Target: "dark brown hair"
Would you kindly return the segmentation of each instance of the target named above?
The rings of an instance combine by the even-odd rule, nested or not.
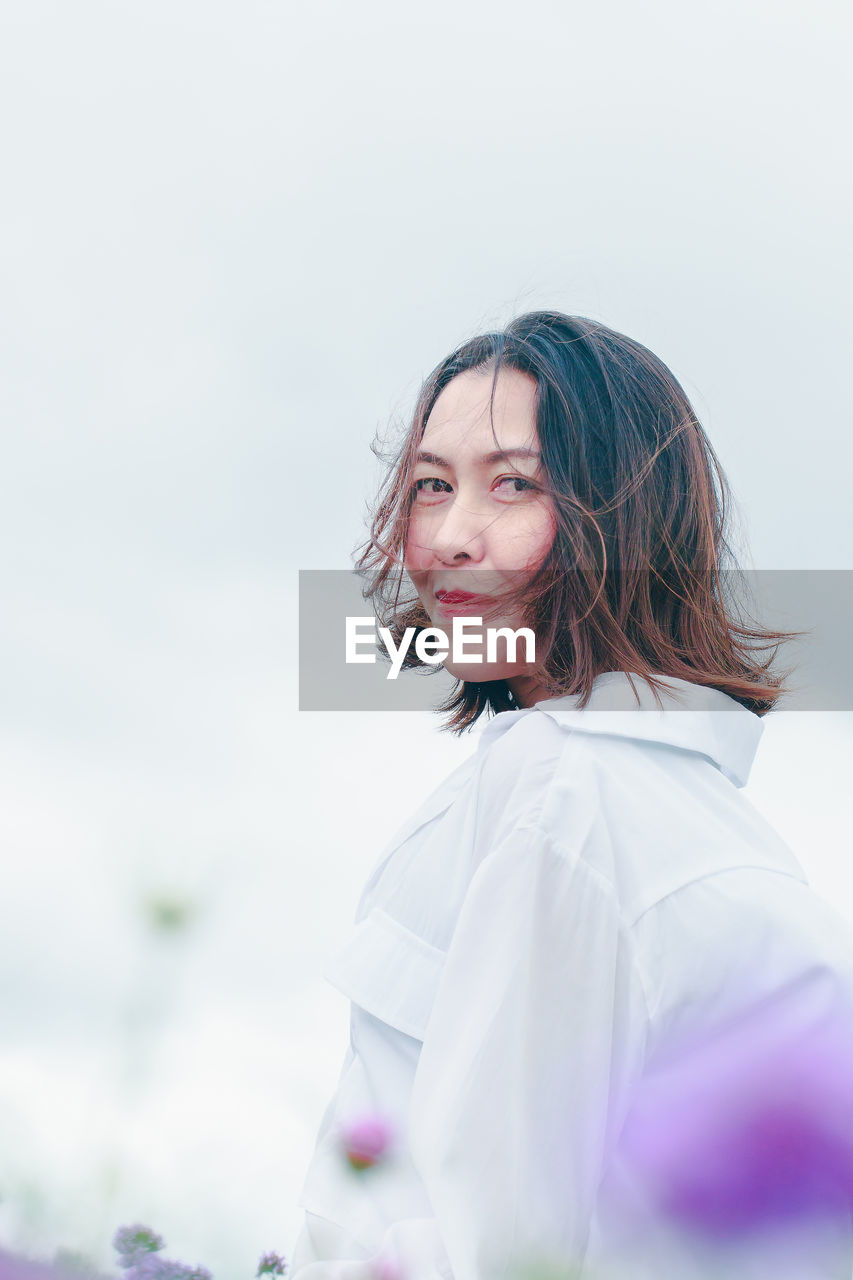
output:
[[[471,338],[441,362],[423,383],[405,442],[393,457],[356,567],[366,578],[364,594],[398,641],[407,625],[422,629],[431,624],[417,597],[404,598],[404,556],[415,456],[430,413],[442,389],[458,374],[471,370],[493,371],[492,396],[501,367],[519,370],[536,381],[536,420],[544,488],[553,500],[557,531],[548,557],[523,590],[526,622],[534,629],[545,681],[552,696],[575,694],[585,706],[596,675],[614,669],[638,674],[656,688],[654,676],[676,677],[720,690],[761,716],[784,691],[783,677],[772,670],[779,646],[792,634],[767,630],[746,618],[731,591],[738,568],[725,534],[730,497],[725,475],[681,385],[660,359],[638,342],[593,320],[544,310],[519,316],[503,330]],[[498,712],[516,706],[505,680],[486,682],[463,681],[440,709],[449,713],[448,727],[461,732],[483,712]],[[411,645],[406,665],[421,665]]]

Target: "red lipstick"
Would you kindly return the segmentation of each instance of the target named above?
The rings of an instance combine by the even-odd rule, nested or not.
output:
[[[448,591],[440,590],[434,594],[442,614],[449,617],[467,615],[482,616],[487,608],[492,602],[491,597],[459,590]]]

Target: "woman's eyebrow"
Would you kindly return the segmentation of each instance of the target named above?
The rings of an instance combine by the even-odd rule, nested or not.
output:
[[[513,458],[525,459],[538,461],[540,457],[539,451],[531,448],[523,447],[517,447],[504,450],[497,450],[481,457],[477,462],[481,465],[487,465]],[[416,457],[416,461],[449,469],[452,464],[440,456],[430,452],[420,451]]]

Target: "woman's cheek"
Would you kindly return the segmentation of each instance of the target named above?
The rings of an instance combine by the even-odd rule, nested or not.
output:
[[[526,527],[520,530],[515,541],[515,557],[520,560],[524,569],[529,572],[537,570],[545,559],[552,546],[556,532],[556,521],[550,509],[541,507],[526,521]]]
[[[407,569],[416,570],[425,570],[428,566],[428,550],[426,537],[421,516],[412,515],[408,523],[404,548],[404,564]]]

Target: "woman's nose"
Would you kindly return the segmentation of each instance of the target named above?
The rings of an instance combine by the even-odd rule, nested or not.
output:
[[[428,539],[430,549],[436,557],[446,564],[481,563],[486,555],[486,531],[487,519],[483,514],[464,507],[457,501],[453,502],[430,532]]]

